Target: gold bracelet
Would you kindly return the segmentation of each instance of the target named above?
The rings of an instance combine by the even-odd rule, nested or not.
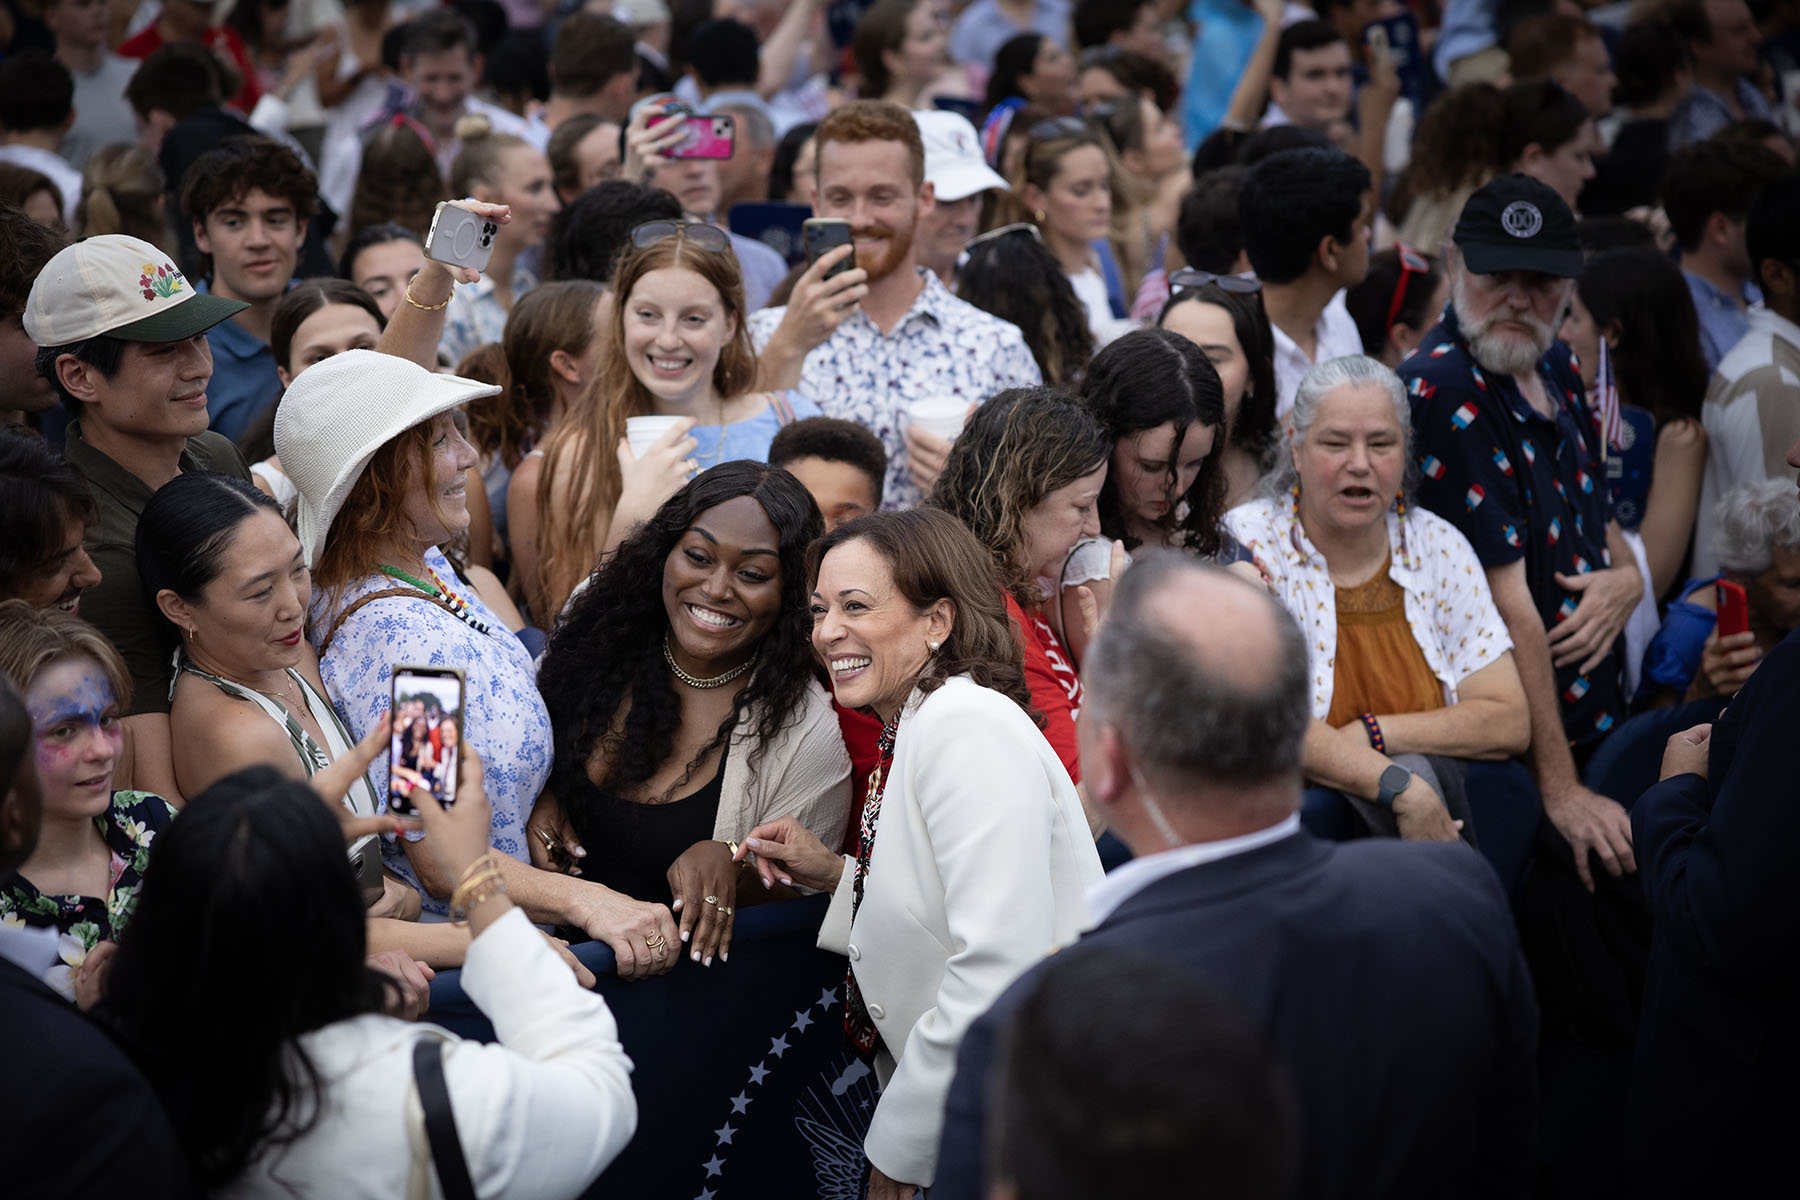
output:
[[[504,895],[506,891],[503,878],[497,872],[490,876],[485,876],[477,881],[476,889],[467,898],[466,903],[459,905],[453,902],[450,913],[452,923],[458,925],[466,924],[472,909],[497,896]]]
[[[458,887],[465,883],[480,870],[490,870],[495,869],[497,865],[494,861],[493,853],[490,848],[474,859],[460,876],[458,882]]]
[[[735,841],[727,839],[717,839],[725,845],[730,853],[730,856],[734,861],[737,857],[740,844]]]
[[[408,304],[417,309],[428,312],[437,311],[445,308],[454,295],[455,283],[453,279],[450,286],[450,293],[445,300],[433,305],[420,304],[411,294],[411,289],[413,281],[409,281],[403,297]]]
[[[483,884],[502,877],[498,870],[490,870],[462,883],[453,891],[450,901],[450,906],[452,910],[466,907],[463,902],[464,897],[470,894]]]

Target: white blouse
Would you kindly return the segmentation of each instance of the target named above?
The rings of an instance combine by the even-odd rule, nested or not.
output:
[[[1430,669],[1443,685],[1445,704],[1455,704],[1460,682],[1513,648],[1507,628],[1492,598],[1485,573],[1467,539],[1445,519],[1415,506],[1407,507],[1404,523],[1391,511],[1385,517],[1391,554],[1388,576],[1403,589],[1406,621]],[[1329,711],[1334,689],[1337,634],[1336,593],[1324,555],[1313,546],[1298,522],[1295,497],[1286,495],[1254,499],[1226,512],[1223,523],[1271,581],[1276,597],[1296,620],[1307,640],[1311,667],[1313,715],[1322,720]]]

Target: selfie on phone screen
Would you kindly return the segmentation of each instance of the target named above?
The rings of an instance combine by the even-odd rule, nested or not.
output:
[[[414,787],[429,791],[441,806],[451,805],[456,789],[458,761],[464,718],[462,677],[451,668],[396,668],[393,678],[392,723],[390,750],[390,809],[401,813],[413,810],[409,796]]]

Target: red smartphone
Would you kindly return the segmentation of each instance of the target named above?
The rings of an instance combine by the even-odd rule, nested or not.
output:
[[[398,816],[413,816],[418,812],[409,795],[413,787],[427,788],[441,806],[451,807],[456,792],[461,734],[464,725],[466,684],[463,672],[455,667],[396,665],[392,672],[391,700],[392,724],[389,765],[390,787],[388,810]]]
[[[1724,637],[1748,631],[1748,613],[1746,592],[1742,586],[1726,580],[1720,580],[1716,583],[1717,635]]]
[[[735,136],[735,120],[728,113],[719,115],[688,113],[686,127],[680,142],[665,152],[668,157],[678,159],[699,159],[728,160],[733,156]],[[670,119],[670,114],[652,117],[645,123],[648,129]]]

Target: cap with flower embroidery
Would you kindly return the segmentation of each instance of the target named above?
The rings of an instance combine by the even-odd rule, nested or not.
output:
[[[172,342],[199,334],[249,306],[243,302],[196,291],[166,254],[151,244],[126,235],[101,235],[67,246],[46,263],[33,283],[22,319],[25,332],[37,346],[65,346],[101,335],[137,342]]]

